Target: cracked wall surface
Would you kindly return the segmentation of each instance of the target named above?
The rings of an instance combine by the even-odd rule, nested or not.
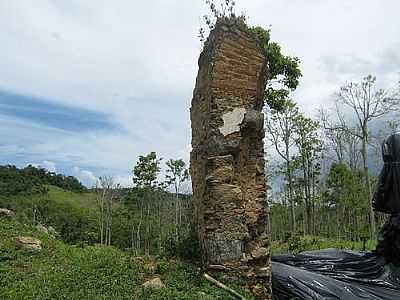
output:
[[[270,248],[267,224],[266,186],[264,168],[264,117],[262,113],[264,88],[266,84],[267,64],[265,56],[256,39],[239,20],[233,18],[228,20],[219,20],[211,33],[199,58],[199,69],[191,107],[192,135],[191,171],[194,200],[194,210],[197,227],[202,248],[204,267],[211,273],[219,272],[223,279],[241,284],[249,288],[258,299],[271,299],[270,268]]]

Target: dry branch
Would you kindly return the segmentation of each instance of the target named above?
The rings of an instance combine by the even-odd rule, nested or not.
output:
[[[203,276],[205,279],[212,283],[228,292],[237,298],[243,300],[248,300],[243,296],[239,294],[239,293],[232,289],[205,273],[204,272]]]

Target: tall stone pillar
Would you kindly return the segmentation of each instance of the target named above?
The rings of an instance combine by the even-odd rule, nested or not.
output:
[[[215,28],[211,33],[199,58],[199,68],[191,108],[192,135],[191,172],[193,189],[195,218],[203,255],[203,264],[209,273],[220,273],[224,280],[241,284],[251,290],[257,299],[271,299],[270,276],[270,249],[267,222],[266,186],[264,168],[264,118],[262,112],[264,91],[266,83],[266,59],[262,49],[255,38],[240,20],[234,18],[218,21]]]

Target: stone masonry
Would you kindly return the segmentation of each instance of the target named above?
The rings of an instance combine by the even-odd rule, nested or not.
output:
[[[270,249],[267,224],[266,186],[264,168],[264,148],[263,141],[264,133],[263,98],[267,77],[267,62],[262,49],[255,38],[248,30],[245,24],[237,18],[218,20],[215,29],[211,32],[199,59],[199,69],[191,107],[192,135],[191,171],[194,200],[194,215],[202,248],[203,266],[211,274],[218,273],[220,278],[228,283],[233,282],[243,285],[253,292],[257,299],[271,299],[270,266]]]

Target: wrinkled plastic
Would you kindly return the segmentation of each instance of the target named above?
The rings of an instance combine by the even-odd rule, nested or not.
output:
[[[393,263],[400,266],[400,215],[391,215],[380,231],[378,235],[378,240],[377,247],[375,252],[379,255],[385,257],[386,261]]]
[[[400,268],[386,262],[384,258],[373,253],[356,252],[348,250],[326,249],[324,250],[303,252],[296,256],[290,255],[285,255],[273,256],[272,261],[272,270],[273,300],[316,299],[340,299],[344,300],[349,299],[391,299],[400,299]]]
[[[380,174],[377,187],[373,199],[373,205],[375,210],[385,213],[392,214],[400,214],[400,133],[398,132],[389,136],[382,144],[382,153],[384,164]]]

